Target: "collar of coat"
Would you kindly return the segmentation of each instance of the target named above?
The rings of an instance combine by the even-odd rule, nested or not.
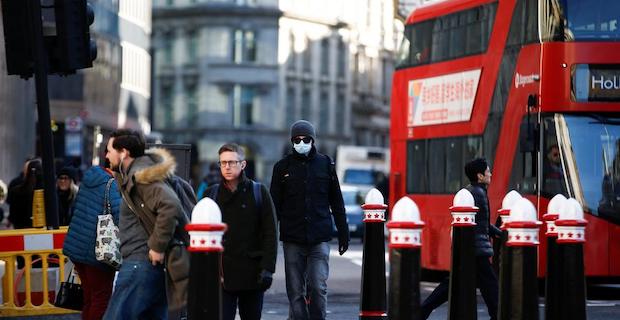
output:
[[[161,148],[152,148],[145,151],[145,155],[134,159],[127,170],[127,174],[121,174],[124,188],[128,190],[131,190],[135,184],[151,184],[151,183],[163,181],[171,177],[176,172],[176,161],[172,155],[165,149]]]

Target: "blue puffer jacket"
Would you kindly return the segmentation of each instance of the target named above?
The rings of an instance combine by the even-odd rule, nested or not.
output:
[[[89,169],[85,173],[74,203],[73,214],[67,235],[63,245],[63,254],[69,257],[72,261],[104,268],[111,268],[105,264],[101,263],[96,260],[94,251],[96,239],[96,232],[98,219],[98,215],[103,214],[104,202],[104,195],[107,183],[109,179],[113,178],[106,170],[97,166]],[[117,187],[116,180],[111,184],[110,193],[110,198],[114,221],[118,226],[119,208],[121,201],[121,197]]]

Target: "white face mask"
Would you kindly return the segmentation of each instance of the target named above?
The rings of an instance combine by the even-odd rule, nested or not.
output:
[[[293,144],[295,151],[301,154],[307,155],[310,151],[312,147],[312,143],[311,142],[307,143],[305,143],[302,141],[301,141],[297,144]]]

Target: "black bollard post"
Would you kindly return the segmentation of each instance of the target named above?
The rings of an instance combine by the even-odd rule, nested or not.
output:
[[[506,244],[508,237],[508,232],[505,226],[510,220],[510,214],[512,206],[523,197],[516,191],[512,189],[504,198],[502,202],[502,209],[498,209],[499,216],[501,220],[501,226],[502,234],[499,245],[499,290],[501,291],[510,292],[510,279],[512,260],[511,251],[507,249]],[[507,294],[499,296],[500,300],[499,299],[498,314],[500,319],[504,319],[509,310],[510,296]],[[493,258],[498,260],[498,255]]]
[[[560,271],[560,278],[562,294],[562,306],[558,310],[558,315],[557,319],[569,320],[586,319],[586,298],[585,279],[583,255],[583,243],[585,243],[585,228],[588,222],[583,219],[583,209],[577,200],[569,198],[562,207],[558,218],[555,222],[558,235],[557,241],[558,253],[561,255],[558,259],[563,265]]]
[[[390,271],[388,301],[388,319],[393,320],[422,320],[420,305],[420,254],[422,229],[424,224],[420,219],[420,212],[414,201],[407,197],[403,197],[393,206],[390,222],[386,225],[390,231],[389,241],[390,255]]]
[[[510,213],[510,221],[504,224],[508,231],[508,239],[506,245],[507,253],[511,262],[510,273],[506,274],[509,288],[504,287],[500,292],[500,301],[509,301],[501,309],[500,319],[522,320],[539,319],[538,305],[537,274],[537,247],[539,243],[539,228],[542,223],[537,220],[536,207],[528,200],[522,197],[512,207]]]
[[[560,277],[562,264],[559,259],[559,255],[557,243],[557,230],[555,224],[555,220],[557,220],[562,207],[567,199],[563,195],[559,194],[552,198],[547,207],[547,213],[542,217],[546,224],[546,254],[547,252],[546,267],[545,296],[545,318],[550,320],[559,319],[559,310],[562,304],[561,296],[563,295],[561,285],[561,281]]]
[[[450,210],[453,217],[452,226],[452,238],[451,269],[449,283],[449,300],[448,319],[455,320],[464,320],[477,319],[476,283],[475,270],[475,250],[474,246],[475,228],[475,216],[478,210],[475,206],[475,202],[472,194],[467,189],[462,189],[454,196],[453,205]]]
[[[190,235],[190,245],[187,249],[191,252],[190,265],[190,275],[188,289],[188,319],[207,319],[222,320],[222,310],[221,269],[222,237],[227,226],[221,222],[221,213],[217,204],[209,198],[205,198],[198,202],[192,213],[192,222],[185,226]]]
[[[386,206],[384,203],[384,198],[378,190],[373,188],[366,196],[365,204],[363,205],[365,229],[364,236],[361,293],[361,301],[359,319],[387,319],[386,306],[385,243],[384,227]]]

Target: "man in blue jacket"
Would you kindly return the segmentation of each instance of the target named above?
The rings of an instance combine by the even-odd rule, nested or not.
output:
[[[333,228],[332,215],[338,231],[339,252],[341,256],[348,248],[349,234],[342,195],[333,162],[328,156],[319,153],[314,145],[316,138],[314,126],[309,121],[299,120],[291,126],[291,140],[293,151],[275,164],[271,184],[271,192],[280,226],[280,239],[283,243],[287,293],[289,301],[289,313],[293,320],[326,319],[328,264],[330,247],[327,242],[330,241]]]

